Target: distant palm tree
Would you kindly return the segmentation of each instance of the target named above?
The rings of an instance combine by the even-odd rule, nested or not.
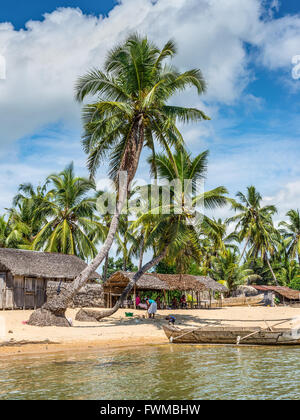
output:
[[[250,269],[244,266],[240,266],[239,261],[239,255],[228,248],[221,256],[215,257],[213,258],[212,267],[209,272],[216,281],[226,281],[227,286],[230,291],[234,290],[238,285],[246,284],[249,277],[253,274],[253,270]]]
[[[206,219],[205,221],[204,228],[205,238],[208,238],[211,244],[211,254],[215,256],[219,255],[223,255],[227,249],[232,249],[237,255],[239,252],[239,247],[231,242],[238,241],[238,235],[234,232],[227,234],[227,225],[226,221],[224,222],[220,218],[217,220],[213,218],[211,219]]]
[[[275,253],[275,245],[278,234],[273,224],[272,217],[277,211],[276,207],[272,205],[261,207],[262,196],[256,190],[254,186],[248,186],[246,195],[239,191],[236,195],[240,202],[231,199],[232,208],[240,213],[228,219],[227,222],[237,222],[236,231],[239,235],[240,241],[245,241],[244,249],[241,254],[240,261],[247,249],[250,245],[249,256],[256,259],[259,255],[266,262],[276,284],[278,284],[278,282],[269,260],[269,254]]]
[[[58,174],[51,175],[46,179],[52,186],[51,195],[43,200],[35,212],[35,218],[40,219],[45,219],[46,222],[40,231],[36,235],[32,244],[32,249],[76,255],[82,258],[90,258],[95,256],[97,252],[93,239],[95,229],[102,231],[103,225],[94,217],[95,207],[95,199],[87,195],[95,190],[94,182],[82,177],[76,177],[74,173],[73,163],[72,163]]]
[[[19,186],[18,194],[13,199],[13,207],[7,209],[10,232],[6,239],[7,246],[26,249],[30,249],[35,236],[38,233],[42,226],[46,221],[46,219],[42,217],[36,217],[36,212],[44,201],[50,199],[52,195],[51,191],[47,191],[47,182],[41,186],[39,186],[35,189],[31,183],[26,183]]]
[[[199,262],[203,256],[203,248],[201,248],[201,236],[205,234],[206,227],[215,225],[212,219],[203,214],[200,218],[199,222],[194,225],[187,221],[191,218],[196,207],[200,205],[200,212],[206,208],[212,209],[223,206],[228,203],[225,195],[227,192],[226,188],[221,186],[209,191],[197,193],[196,187],[197,181],[202,180],[206,177],[208,153],[207,150],[194,157],[181,146],[174,154],[158,154],[154,157],[149,158],[149,162],[156,167],[159,178],[170,183],[175,180],[180,180],[179,189],[175,191],[176,187],[172,189],[173,193],[171,205],[165,204],[166,209],[170,207],[171,216],[168,214],[161,219],[161,226],[164,226],[164,219],[171,224],[175,224],[174,229],[178,230],[177,236],[173,241],[168,253],[169,259],[173,259],[179,272],[186,272],[192,260]],[[180,214],[175,214],[179,211]]]
[[[292,209],[287,212],[286,216],[289,218],[289,222],[283,221],[279,223],[279,226],[282,226],[281,232],[284,237],[287,241],[288,253],[289,256],[294,259],[298,256],[298,261],[300,265],[300,216],[299,209],[295,210]]]

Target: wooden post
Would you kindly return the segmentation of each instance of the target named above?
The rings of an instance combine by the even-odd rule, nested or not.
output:
[[[212,295],[211,290],[210,288],[209,293],[210,307],[211,309],[212,299]]]
[[[168,304],[167,300],[166,291],[167,290],[163,289],[164,297],[164,303],[166,307]]]
[[[34,310],[36,310],[37,306],[37,284],[38,278],[35,278],[35,287],[34,302]]]
[[[23,310],[25,310],[25,303],[26,287],[26,280],[24,276],[23,281]]]
[[[134,298],[133,296],[134,302],[134,309],[136,309],[136,283],[134,286]]]

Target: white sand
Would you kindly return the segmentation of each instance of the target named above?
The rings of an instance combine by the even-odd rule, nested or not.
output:
[[[105,319],[98,323],[92,323],[73,321],[74,325],[70,328],[54,327],[34,327],[21,323],[28,319],[32,311],[0,311],[0,344],[7,341],[18,342],[22,340],[33,342],[48,340],[58,344],[30,344],[14,346],[0,346],[0,355],[4,356],[21,353],[61,351],[71,349],[101,348],[168,343],[161,326],[167,322],[164,318],[169,314],[174,314],[176,318],[176,325],[183,326],[200,325],[204,323],[241,325],[246,326],[266,326],[265,322],[260,320],[268,320],[271,326],[279,319],[300,317],[300,308],[282,307],[234,307],[228,308],[205,310],[191,310],[159,311],[155,320],[145,318],[146,312],[141,310],[131,310],[135,313],[133,318],[125,318],[125,310],[120,310],[113,316]],[[67,311],[67,316],[74,320],[77,310],[72,309]],[[288,322],[281,327],[288,327],[292,324]]]

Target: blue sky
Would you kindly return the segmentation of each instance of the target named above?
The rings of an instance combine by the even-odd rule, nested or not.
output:
[[[80,108],[73,100],[73,88],[76,78],[92,66],[101,66],[107,50],[133,30],[147,33],[160,46],[171,37],[178,41],[178,54],[174,63],[181,69],[199,66],[208,82],[208,93],[199,99],[191,90],[173,101],[201,107],[211,116],[212,121],[182,128],[189,148],[195,154],[209,148],[210,152],[207,188],[223,185],[227,186],[231,195],[251,184],[255,184],[266,202],[274,202],[279,208],[279,219],[290,208],[300,207],[299,135],[300,131],[299,104],[300,80],[292,77],[292,57],[300,54],[300,6],[297,1],[227,0],[159,0],[155,2],[148,0],[96,1],[12,1],[0,6],[0,53],[6,60],[6,80],[0,80],[0,208],[8,207],[19,183],[29,181],[38,184],[50,172],[61,170],[69,161],[74,160],[77,172],[87,175],[85,158],[80,145],[81,126]],[[148,175],[144,152],[138,176],[145,179]],[[106,168],[103,164],[98,173],[99,184],[106,175]],[[223,210],[219,215],[228,216],[228,210]]]

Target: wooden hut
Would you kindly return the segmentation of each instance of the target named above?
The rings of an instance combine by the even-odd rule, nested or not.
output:
[[[51,281],[71,282],[87,265],[84,261],[75,256],[56,253],[51,253],[13,249],[0,248],[0,309],[29,309],[41,307],[46,300],[47,283]],[[96,272],[90,277],[90,281],[96,280],[101,278]]]
[[[254,288],[261,294],[264,294],[264,300],[266,304],[272,304],[275,296],[279,299],[280,303],[284,305],[295,305],[300,306],[300,291],[292,289],[288,287],[284,286],[278,286],[258,285],[250,285]]]
[[[136,294],[139,291],[161,291],[164,295],[166,301],[170,301],[167,297],[168,291],[177,290],[185,293],[189,292],[197,302],[197,306],[200,306],[201,294],[206,291],[210,294],[210,290],[217,291],[226,292],[227,288],[208,277],[195,276],[186,274],[173,274],[145,273],[138,281],[134,287],[133,291],[134,297],[134,303]],[[133,278],[135,273],[130,272],[118,271],[109,278],[104,285],[104,299],[106,307],[112,307],[121,294],[124,289]]]

